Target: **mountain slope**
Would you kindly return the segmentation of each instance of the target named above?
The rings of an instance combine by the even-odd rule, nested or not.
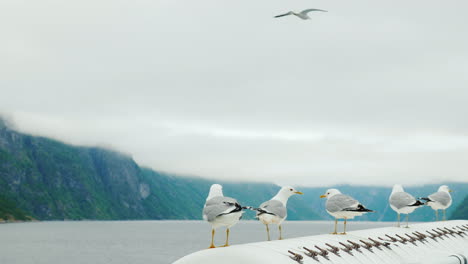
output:
[[[31,216],[26,215],[26,213],[16,207],[15,203],[5,198],[0,196],[0,222],[5,221],[25,221],[32,220]]]
[[[242,205],[258,206],[263,202],[272,198],[280,188],[274,184],[260,183],[235,183],[215,181],[197,178],[179,177],[169,175],[156,172],[149,169],[143,169],[143,174],[148,183],[152,193],[145,202],[150,206],[156,207],[157,210],[166,211],[172,211],[173,215],[168,219],[201,219],[201,214],[209,188],[214,183],[219,183],[223,185],[223,191],[225,196],[235,197]],[[321,219],[314,211],[309,208],[307,201],[299,195],[292,196],[288,203],[288,219],[293,220],[314,220]],[[254,219],[254,212],[246,211],[244,219]]]
[[[96,219],[201,219],[201,213],[210,185],[217,182],[224,186],[224,195],[236,198],[243,205],[257,206],[274,196],[279,189],[277,185],[266,183],[241,183],[223,182],[191,177],[181,177],[140,167],[130,156],[99,148],[71,146],[51,139],[26,135],[8,128],[0,119],[0,197],[8,203],[0,203],[0,213],[20,209],[24,215],[29,215],[39,220]],[[396,213],[389,208],[387,201],[392,188],[375,186],[351,186],[343,185],[338,187],[343,193],[351,195],[376,212],[364,215],[355,220],[369,220],[392,221],[396,220]],[[325,200],[319,198],[328,188],[298,187],[305,195],[293,195],[288,202],[288,220],[307,220],[332,219],[325,211]],[[468,192],[468,183],[447,183],[456,192],[452,193],[454,202],[447,215],[452,214]],[[413,221],[430,221],[434,219],[434,213],[428,206],[417,210],[409,217]],[[407,188],[406,190],[416,196],[426,196],[436,191],[439,185],[434,184]],[[246,212],[244,219],[254,219],[254,212]]]
[[[459,205],[451,216],[450,219],[461,219],[468,220],[468,194],[465,198]]]
[[[146,217],[146,211],[139,203],[138,188],[140,173],[139,167],[129,158],[118,154],[94,148],[83,148],[69,146],[59,142],[43,138],[22,135],[4,128],[0,133],[0,156],[1,160],[0,169],[0,185],[3,194],[16,202],[18,206],[40,219],[81,219],[85,218],[98,219],[114,219],[119,217],[127,219],[135,215]]]
[[[21,209],[39,220],[66,219],[201,219],[201,213],[210,185],[215,182],[209,180],[174,176],[139,167],[131,157],[115,152],[98,148],[76,147],[46,138],[21,134],[1,124],[0,129],[0,193],[13,202]],[[279,187],[271,184],[262,184],[248,183],[234,184],[221,182],[225,187],[225,194],[236,197],[242,202],[254,202],[256,206],[263,201],[272,197]],[[317,215],[311,210],[299,213],[297,208],[306,208],[306,204],[300,200],[291,199],[290,219],[318,219]],[[254,213],[246,213],[246,218],[252,218]]]

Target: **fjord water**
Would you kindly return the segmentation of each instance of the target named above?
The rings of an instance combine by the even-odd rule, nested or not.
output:
[[[208,223],[200,221],[67,221],[63,222],[41,222],[0,224],[0,263],[17,264],[80,264],[84,263],[101,264],[143,264],[170,263],[190,253],[207,248],[211,237],[211,230]],[[288,221],[283,224],[283,234],[285,238],[322,234],[332,231],[333,221]],[[242,221],[231,229],[230,240],[231,244],[235,244],[264,241],[266,237],[265,227],[257,221]],[[349,221],[348,230],[353,230],[391,226],[390,222],[355,222]],[[215,245],[223,245],[225,236],[224,229],[219,229],[216,235]],[[271,227],[271,238],[277,238],[277,228]]]

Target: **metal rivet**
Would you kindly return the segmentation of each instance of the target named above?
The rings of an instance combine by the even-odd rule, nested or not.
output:
[[[290,258],[300,263],[302,263],[303,257],[303,256],[297,253],[293,252],[289,250],[287,251],[291,254],[293,255],[291,256],[290,257]]]
[[[395,238],[387,234],[384,235],[389,238],[390,240],[391,238],[391,242],[398,242],[400,241]]]
[[[409,240],[403,237],[398,234],[395,234],[395,236],[396,236],[401,239],[398,241],[404,244],[409,241]]]
[[[373,239],[369,237],[367,238],[374,243],[374,246],[378,248],[384,244],[380,242]]]
[[[363,245],[363,247],[371,251],[370,249],[374,246],[373,245],[365,241],[361,240],[359,240]]]
[[[326,257],[328,255],[328,251],[321,248],[317,246],[314,247],[318,249],[319,249],[320,253],[318,254],[324,257]]]
[[[347,253],[352,255],[351,250],[354,248],[341,242],[338,243],[340,244],[345,247],[343,248],[341,248],[341,250],[347,252]]]
[[[338,247],[330,245],[331,244],[325,243],[326,246],[330,247],[329,251],[332,253],[337,254],[335,255],[339,255],[338,253],[340,249]]]
[[[358,250],[361,246],[358,244],[352,241],[348,240],[346,241],[351,244],[354,249]]]
[[[438,241],[436,239],[438,236],[434,234],[429,231],[426,231],[427,234],[428,232],[429,236],[428,237],[436,241]]]
[[[443,239],[442,236],[446,235],[445,234],[438,231],[434,229],[431,230],[436,233],[438,237],[440,237],[442,239]]]
[[[445,226],[443,230],[445,231],[445,232],[453,237],[457,237],[455,235],[455,232],[452,230],[446,227]]]
[[[413,237],[410,235],[406,233],[405,234],[409,239],[410,242],[414,242],[420,240],[417,238]]]
[[[307,252],[305,254],[310,257],[315,258],[319,255],[319,252],[309,249],[305,247],[302,248],[305,249]]]
[[[419,237],[424,240],[425,238],[426,240],[427,236],[423,234],[418,231],[414,231],[416,232],[413,232],[413,234]]]

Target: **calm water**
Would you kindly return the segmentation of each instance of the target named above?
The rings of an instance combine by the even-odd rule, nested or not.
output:
[[[0,224],[0,264],[9,264],[125,264],[171,263],[185,255],[208,247],[211,239],[211,230],[209,224],[201,221],[81,221],[79,222],[48,222]],[[301,221],[291,221],[283,223],[283,237],[288,238],[320,234],[330,232],[333,227],[333,222]],[[265,241],[266,236],[265,229],[263,225],[255,221],[242,221],[231,229],[230,238],[231,244]],[[393,223],[383,222],[349,222],[348,229],[352,230],[390,226]],[[216,245],[223,245],[225,236],[224,229],[219,229],[216,238]],[[277,238],[278,234],[276,228],[271,228],[272,238]]]

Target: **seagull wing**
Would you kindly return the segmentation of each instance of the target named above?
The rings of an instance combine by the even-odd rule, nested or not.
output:
[[[286,217],[287,213],[286,207],[284,206],[282,202],[275,200],[270,200],[261,204],[257,214],[257,217],[262,214],[268,214],[272,215],[277,216],[282,219]]]
[[[274,18],[277,18],[285,16],[290,15],[292,14],[291,10],[290,12],[283,14],[275,16]]]
[[[306,15],[310,12],[315,11],[327,12],[329,11],[318,9],[306,9],[302,11],[301,10],[300,14],[305,15]]]
[[[451,202],[451,196],[446,192],[437,192],[435,193],[428,196],[430,197],[428,197],[431,201],[440,203],[441,204],[444,206],[446,206],[450,204]]]
[[[397,209],[401,209],[408,206],[416,206],[416,201],[417,201],[414,197],[409,194],[405,192],[396,192],[391,195],[389,200],[390,204],[397,208]]]
[[[203,210],[203,218],[209,222],[214,221],[216,217],[229,214],[231,213],[238,212],[242,210],[242,208],[235,199],[229,197],[219,196],[211,199],[207,201]]]
[[[351,197],[343,194],[336,194],[328,199],[326,203],[326,210],[332,213],[340,212],[341,211],[350,210],[358,207],[360,203],[358,201]]]

